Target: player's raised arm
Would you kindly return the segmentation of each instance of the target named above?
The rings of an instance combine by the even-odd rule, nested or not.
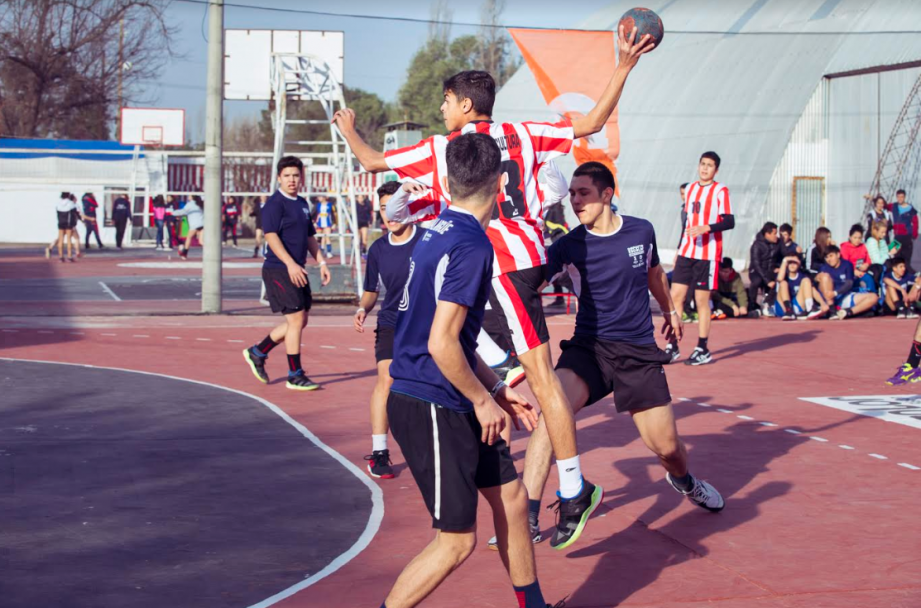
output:
[[[637,63],[641,55],[651,51],[654,47],[651,36],[645,34],[639,41],[635,40],[637,31],[635,27],[630,33],[625,32],[623,26],[619,26],[618,33],[619,62],[609,83],[598,102],[587,115],[573,120],[573,130],[575,138],[585,137],[601,131],[617,105],[629,73]]]
[[[334,115],[332,122],[335,124],[364,169],[370,172],[380,172],[388,169],[383,152],[375,150],[363,140],[355,128],[355,114],[354,110],[348,108],[337,111]]]

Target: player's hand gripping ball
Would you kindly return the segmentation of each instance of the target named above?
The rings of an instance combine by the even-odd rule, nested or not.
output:
[[[620,20],[619,25],[624,27],[624,32],[627,37],[635,26],[637,31],[634,43],[642,39],[643,35],[650,35],[657,49],[660,45],[664,36],[664,27],[661,19],[655,12],[649,9],[640,7],[636,7],[626,12]]]

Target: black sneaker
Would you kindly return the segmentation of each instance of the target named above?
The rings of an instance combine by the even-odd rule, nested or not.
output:
[[[594,485],[583,478],[583,488],[579,495],[569,500],[558,500],[546,508],[555,510],[557,517],[556,529],[550,541],[550,546],[556,550],[566,549],[579,539],[590,517],[600,504],[604,496],[603,487]]]
[[[497,366],[492,368],[496,375],[510,387],[516,386],[525,379],[525,370],[515,355],[509,355],[505,362]]]
[[[301,391],[313,391],[318,389],[321,386],[307,377],[303,370],[299,370],[293,374],[289,373],[286,386],[289,389]]]
[[[392,467],[388,449],[375,451],[371,455],[363,457],[368,462],[367,469],[372,477],[386,479],[393,479],[395,476]]]
[[[265,370],[266,355],[261,357],[252,352],[252,348],[247,348],[243,351],[243,355],[255,377],[261,382],[266,384],[270,381]]]
[[[664,352],[669,355],[670,359],[669,363],[674,363],[680,358],[680,354],[679,350],[677,346],[670,342],[666,346]]]
[[[690,356],[685,362],[686,365],[697,366],[712,363],[712,358],[711,353],[707,350],[696,347]]]

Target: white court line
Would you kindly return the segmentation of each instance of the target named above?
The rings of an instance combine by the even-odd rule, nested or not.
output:
[[[784,429],[784,431],[792,434],[799,435],[801,434],[801,432],[793,429]]]
[[[169,340],[180,340],[181,338],[182,337],[172,336],[166,336],[165,338]]]
[[[828,442],[828,440],[824,438],[816,436],[812,436],[808,437],[812,440],[813,440],[824,443]]]
[[[737,415],[738,418],[743,420],[747,420],[749,421],[754,420],[754,418],[744,415]]]
[[[244,341],[242,340],[230,340],[230,339],[226,341],[230,343],[244,343]]]
[[[12,329],[3,329],[2,332],[5,333],[18,333],[19,331],[20,330]]]
[[[334,349],[337,347],[333,346],[325,345],[321,345],[320,348],[327,349]]]
[[[698,402],[698,405],[702,407],[712,407],[711,405],[706,403],[700,402]]]
[[[119,368],[76,364],[39,360],[15,359],[2,357],[0,360],[53,364],[132,373],[160,377],[202,385],[223,390],[253,399],[269,409],[298,431],[313,444],[325,452],[368,487],[371,493],[372,508],[367,525],[362,533],[352,546],[333,560],[328,565],[318,572],[266,599],[248,608],[267,608],[311,586],[334,573],[360,554],[370,543],[380,528],[384,513],[383,491],[364,472],[338,452],[324,443],[307,428],[293,419],[276,405],[257,396],[237,390],[202,381],[157,373]]]
[[[103,282],[99,281],[99,285],[102,287],[103,291],[109,295],[116,301],[122,301],[122,299],[118,296]]]
[[[350,351],[363,352],[366,350],[363,348],[349,348]]]
[[[906,463],[898,463],[898,466],[900,466],[910,470],[921,470],[921,467],[919,467]]]
[[[211,339],[205,338],[196,338],[196,341],[211,341]]]
[[[692,399],[681,397],[680,396],[677,400],[685,402],[690,402],[691,400]]]
[[[888,457],[879,454],[871,453],[870,452],[869,456],[880,460],[888,460]]]
[[[102,333],[99,335],[113,337],[117,336],[117,334],[113,333]]]
[[[137,334],[139,335],[134,335],[131,337],[138,338],[148,338],[151,336],[147,335]]]
[[[47,330],[38,330],[37,333],[42,334],[53,334],[53,331]]]
[[[723,413],[728,413],[726,414],[733,413],[731,410],[730,410],[719,408],[717,408],[717,411]]]
[[[765,422],[763,421],[758,424],[761,424],[762,426],[771,427],[777,427],[778,425],[774,423],[770,422]]]
[[[75,331],[70,331],[72,332],[68,332],[72,335],[85,335],[85,332]]]
[[[841,444],[838,447],[845,450],[854,450],[856,449],[852,446]]]

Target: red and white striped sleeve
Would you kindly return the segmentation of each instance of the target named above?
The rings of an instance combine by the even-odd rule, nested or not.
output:
[[[717,211],[719,216],[731,215],[732,213],[730,202],[730,197],[728,188],[724,186],[717,195],[718,199]]]
[[[557,123],[527,122],[522,123],[529,135],[535,155],[535,163],[540,165],[548,161],[567,154],[571,151],[574,139],[574,133],[572,123],[569,118],[565,118]]]
[[[395,171],[401,180],[410,179],[420,183],[430,188],[435,186],[436,157],[434,147],[434,138],[430,137],[412,146],[385,152],[385,160],[390,168]]]
[[[385,211],[388,219],[404,224],[421,222],[436,219],[444,209],[449,204],[433,190],[429,189],[418,195],[408,193],[401,187],[387,202]]]

